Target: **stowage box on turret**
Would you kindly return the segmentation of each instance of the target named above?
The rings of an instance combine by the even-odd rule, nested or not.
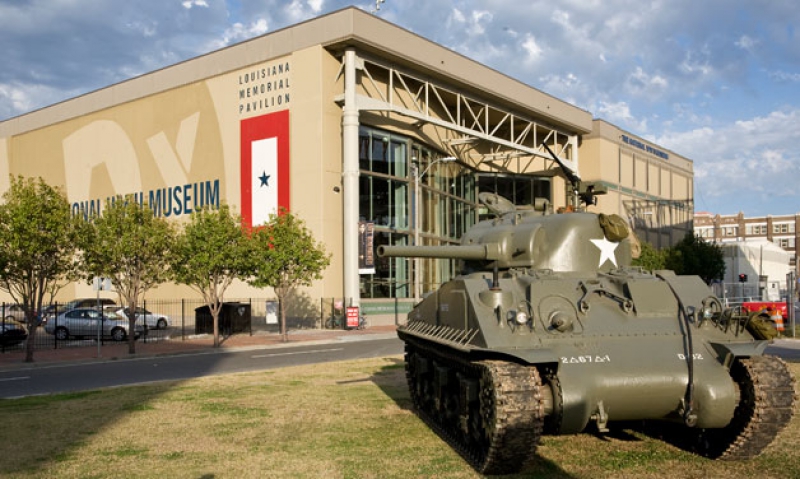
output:
[[[794,381],[783,360],[762,354],[768,342],[754,339],[746,326],[748,320],[725,308],[698,276],[679,276],[670,271],[648,271],[630,266],[633,242],[621,217],[579,212],[559,214],[510,208],[496,219],[481,222],[466,233],[460,245],[447,247],[379,247],[378,255],[452,258],[461,259],[462,273],[417,304],[397,332],[405,344],[406,375],[412,401],[420,417],[456,448],[480,472],[486,474],[509,473],[527,468],[543,433],[566,434],[592,429],[602,432],[614,421],[653,420],[676,422],[696,438],[697,450],[710,458],[745,459],[758,455],[791,419],[795,398]]]

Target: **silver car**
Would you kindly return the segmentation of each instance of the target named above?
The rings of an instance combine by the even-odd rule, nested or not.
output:
[[[160,330],[167,329],[170,325],[170,320],[169,316],[151,312],[139,306],[136,310],[136,321],[140,324],[144,321],[148,328],[149,329],[155,329]],[[117,306],[103,308],[106,311],[112,311],[121,316],[126,317],[125,309]]]
[[[105,312],[92,308],[76,308],[60,314],[55,318],[48,321],[45,325],[45,332],[55,335],[56,340],[64,340],[75,337],[97,338],[99,333],[105,338],[110,338],[116,341],[123,341],[128,337],[129,329],[129,323],[128,319],[114,312]],[[135,337],[139,337],[143,331],[143,327],[137,323],[135,331]]]

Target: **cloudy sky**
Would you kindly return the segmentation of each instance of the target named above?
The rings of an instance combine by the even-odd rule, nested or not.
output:
[[[695,161],[695,210],[731,214],[741,211],[748,216],[800,213],[800,10],[794,3],[762,0],[525,0],[385,0],[376,12],[376,2],[361,2],[354,5],[586,110],[592,114]],[[0,75],[0,121],[93,90],[347,6],[352,3],[335,0],[0,0],[0,44],[3,48]]]

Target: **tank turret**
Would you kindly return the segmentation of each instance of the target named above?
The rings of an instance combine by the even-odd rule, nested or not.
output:
[[[379,246],[377,252],[379,256],[423,257],[432,258],[448,258],[464,260],[464,272],[493,268],[495,262],[498,269],[523,268],[561,272],[594,272],[627,266],[631,264],[631,245],[626,227],[622,218],[586,213],[554,214],[541,214],[515,211],[500,218],[481,222],[466,232],[458,246]],[[609,222],[623,226],[625,233],[623,240],[613,235],[611,241],[607,232]]]
[[[635,242],[622,218],[584,212],[554,213],[547,207],[516,208],[498,197],[482,195],[481,200],[499,214],[496,219],[483,221],[466,232],[459,246],[381,246],[376,253],[382,256],[453,258],[461,261],[460,274],[417,303],[397,333],[405,343],[405,366],[410,395],[417,413],[482,474],[514,473],[530,465],[541,434],[570,434],[585,431],[606,432],[615,422],[644,420],[678,423],[701,454],[717,459],[746,459],[758,455],[791,420],[795,399],[794,381],[784,361],[763,354],[768,342],[755,339],[748,329],[749,319],[723,307],[707,285],[697,276],[679,276],[670,271],[647,271],[630,265]]]

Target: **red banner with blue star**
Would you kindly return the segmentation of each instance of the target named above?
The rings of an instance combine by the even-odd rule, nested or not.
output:
[[[278,112],[242,120],[240,121],[241,157],[241,212],[245,226],[256,227],[268,222],[270,214],[276,214],[282,209],[289,210],[290,203],[289,180],[290,151],[289,144],[289,109]]]

